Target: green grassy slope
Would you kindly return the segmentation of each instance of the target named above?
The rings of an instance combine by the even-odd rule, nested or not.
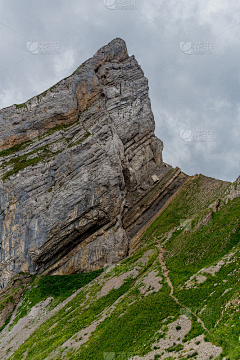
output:
[[[0,359],[8,352],[11,360],[22,359],[81,359],[130,359],[134,356],[140,359],[145,355],[149,359],[200,359],[197,349],[200,334],[204,334],[206,343],[224,350],[217,357],[234,360],[240,359],[239,271],[240,239],[240,197],[226,204],[221,201],[217,213],[207,208],[217,199],[221,199],[229,184],[199,175],[196,180],[191,181],[188,185],[149,228],[142,238],[142,247],[118,265],[101,273],[96,272],[85,275],[85,280],[81,274],[61,277],[36,277],[27,291],[12,323],[2,333],[3,338],[8,336],[8,332],[33,309],[35,305],[49,297],[53,297],[46,311],[52,310],[76,290],[84,286],[81,291],[64,306],[55,312],[34,330],[32,334],[16,350],[10,340],[10,351],[4,344]],[[163,350],[162,345],[168,338],[169,326],[184,315],[191,321],[191,326],[183,335],[170,340]],[[169,271],[168,275],[159,260],[159,252],[163,252],[163,259]],[[173,287],[173,296],[171,296],[169,280]],[[181,333],[181,325],[175,328]],[[206,329],[201,324],[197,319],[202,320]],[[209,359],[218,358],[210,354]]]

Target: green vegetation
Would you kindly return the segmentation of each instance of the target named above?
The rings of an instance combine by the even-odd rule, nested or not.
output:
[[[15,104],[16,108],[23,108],[23,107],[27,108],[27,107],[26,103],[21,103],[23,104]]]
[[[203,268],[209,266],[220,259],[231,250],[234,246],[238,245],[240,238],[240,227],[239,220],[240,202],[238,198],[236,200],[226,205],[221,212],[214,214],[211,222],[201,228],[197,231],[189,232],[180,232],[177,237],[173,237],[167,242],[165,247],[168,251],[166,258],[169,259],[167,263],[171,269],[172,279],[176,288],[185,281],[192,275]],[[180,266],[180,264],[184,264],[184,267]]]
[[[97,300],[96,295],[102,287],[102,284],[95,283],[87,290],[82,291],[62,309],[54,315],[37,329],[34,333],[14,354],[10,359],[21,359],[23,353],[28,349],[28,355],[25,359],[42,359],[60,346],[64,346],[64,342],[68,339],[74,337],[82,329],[87,333],[87,327],[94,321],[101,318],[102,311],[109,309],[109,316],[99,324],[96,330],[90,337],[86,345],[77,351],[63,352],[64,359],[85,359],[102,358],[104,352],[115,352],[120,360],[123,353],[130,354],[145,354],[151,350],[151,345],[156,333],[162,326],[166,327],[167,322],[162,322],[168,317],[170,322],[179,316],[180,310],[179,306],[173,300],[169,299],[169,289],[166,283],[165,283],[161,292],[144,297],[134,285],[141,274],[153,268],[160,268],[156,261],[158,252],[155,246],[151,246],[153,251],[146,260],[146,264],[142,266],[139,276],[135,279],[130,278],[126,279],[120,288],[112,290],[106,295]],[[28,303],[36,303],[52,294],[52,290],[45,294],[45,290],[40,290],[43,285],[45,289],[51,289],[54,283],[54,279],[48,285],[44,278],[36,284],[31,286],[30,294],[26,293],[22,307],[23,312]],[[124,264],[121,264],[123,273],[127,270],[127,258]],[[137,254],[139,260],[146,250],[141,249]],[[113,312],[110,311],[112,305],[118,304]],[[109,278],[109,274],[106,273],[106,282]],[[91,297],[88,300],[86,294]],[[43,336],[47,332],[49,336]],[[93,297],[96,301],[91,301]],[[147,251],[151,249],[148,246]],[[125,336],[127,332],[129,336]]]
[[[5,150],[0,151],[0,157],[6,156],[14,154],[19,151],[24,149],[30,145],[31,143],[31,141],[29,140],[25,142],[20,144],[15,145],[12,147]]]
[[[2,181],[8,180],[10,176],[15,174],[29,166],[33,166],[37,164],[41,161],[48,161],[54,156],[55,156],[61,152],[61,150],[53,152],[49,149],[49,145],[45,145],[24,155],[13,158],[9,161],[5,161],[1,166],[3,168],[9,165],[13,166],[11,170],[7,171],[2,177]],[[0,156],[4,156],[12,154],[27,147],[31,141],[29,141],[22,144],[18,145],[6,150],[0,151]],[[85,135],[82,138],[82,139],[68,146],[69,147],[79,144],[85,141],[91,134],[87,131]],[[69,126],[73,124],[66,125],[57,125],[54,129],[49,130],[48,135],[50,134],[50,131],[56,131]],[[37,154],[37,156],[29,158],[32,154]],[[47,134],[45,132],[44,136]]]
[[[157,182],[157,184],[154,188],[146,198],[144,198],[143,203],[147,202],[148,199],[153,196],[154,193],[164,184],[165,184],[170,177],[173,173],[175,169],[173,168],[168,171],[168,172],[158,184]]]
[[[175,227],[180,226],[181,220],[188,219],[202,211],[206,211],[206,208],[218,198],[221,198],[229,184],[230,183],[225,182],[223,183],[217,180],[212,179],[210,180],[202,175],[201,174],[198,178],[190,182],[173,201],[170,206],[165,209],[161,215],[149,228],[145,233],[144,238],[151,238],[152,241],[152,234],[158,238]],[[208,193],[206,196],[206,189],[209,185]]]
[[[56,132],[61,130],[66,131],[71,127],[75,125],[80,121],[82,114],[73,122],[67,124],[65,123],[58,124],[53,127],[42,134],[30,140],[25,141],[19,144],[17,144],[7,149],[0,151],[0,157],[3,157],[15,154],[20,151],[25,149],[34,142],[38,141]],[[77,144],[80,144],[88,138],[91,134],[87,129],[85,129],[85,133],[81,139],[67,147],[71,147]],[[27,154],[23,156],[26,157],[44,148],[42,147],[41,147],[33,151],[31,151]],[[12,159],[12,163],[17,162],[21,160],[21,157],[17,157],[19,158]],[[65,141],[67,142],[71,141],[72,138],[66,138]],[[8,164],[10,164],[10,162],[6,163],[5,163],[1,166],[3,167]],[[24,169],[23,165],[24,164],[20,165],[20,169]],[[49,146],[47,145],[46,144],[45,148]],[[9,174],[5,177],[8,178]],[[88,110],[87,108],[84,112]],[[16,172],[14,170],[14,172],[12,174]]]
[[[195,359],[198,355],[197,350],[188,355],[184,354],[186,344],[193,339],[197,346],[200,342],[195,339],[200,335],[205,335],[205,340],[224,349],[219,359],[238,360],[240,355],[239,335],[240,331],[239,305],[240,301],[240,284],[239,280],[240,266],[240,197],[225,205],[221,202],[220,210],[212,215],[212,219],[207,225],[196,227],[209,211],[208,206],[223,194],[229,184],[212,179],[208,180],[202,175],[191,181],[187,186],[163,212],[159,218],[151,225],[143,236],[146,243],[132,255],[110,270],[103,273],[98,279],[91,282],[100,272],[76,275],[62,276],[36,276],[25,294],[14,323],[29,312],[32,306],[48,298],[54,297],[48,311],[71,295],[73,291],[87,284],[74,298],[37,328],[34,332],[14,353],[9,359],[20,360],[26,354],[26,360],[32,359],[41,360],[48,358],[79,360],[92,359],[102,359],[104,353],[117,360],[138,356],[143,356],[154,350],[159,350],[158,340],[166,338],[169,324],[179,319],[179,315],[186,315],[191,321],[191,329],[185,336],[182,342],[178,338],[174,344],[165,349],[169,354],[168,360],[175,359],[173,352],[181,352],[181,359]],[[145,295],[140,290],[148,274],[154,271],[161,277],[161,290]],[[161,243],[165,250],[163,254],[174,290],[174,296],[179,300],[179,304],[170,296],[170,289],[158,260],[159,250],[156,243]],[[113,284],[106,293],[101,294],[102,289],[108,285],[108,281]],[[183,326],[175,325],[175,329],[180,332]],[[198,317],[202,320],[207,330],[203,329]],[[159,359],[162,355],[153,355],[154,359]],[[172,236],[168,237],[168,231],[172,231]],[[119,284],[120,276],[125,279]],[[68,340],[77,346],[70,346]],[[80,347],[80,339],[85,342]],[[91,326],[92,331],[88,328],[91,324],[97,327]],[[138,275],[133,276],[137,269]],[[81,275],[86,275],[85,280]]]
[[[53,92],[54,89],[58,83],[54,85],[48,89],[44,91],[36,96],[39,102],[40,97],[45,97],[48,91]]]
[[[71,295],[75,291],[81,288],[90,282],[102,273],[103,269],[95,271],[88,273],[84,273],[62,276],[34,276],[31,285],[26,292],[24,298],[22,305],[18,310],[18,312],[13,324],[17,323],[18,320],[26,315],[30,312],[31,308],[40,302],[45,300],[50,297],[53,297],[53,301],[50,307],[53,307],[64,300]]]
[[[76,124],[79,120],[79,117],[78,119],[71,123],[65,124],[67,123],[58,124],[54,126],[50,129],[48,130],[38,137],[38,140],[48,136],[52,134],[57,131],[63,130],[64,131],[70,127]]]
[[[202,326],[197,320],[197,318],[193,316],[194,317],[191,317],[192,322],[192,326],[191,329],[188,334],[186,334],[183,340],[183,342],[185,342],[189,341],[194,338],[204,333]]]
[[[0,311],[1,311],[5,308],[8,303],[12,303],[14,302],[13,298],[13,294],[10,294],[6,296],[0,303]]]
[[[48,145],[47,145],[32,151],[25,155],[19,156],[8,161],[3,163],[1,166],[3,168],[9,165],[13,165],[13,168],[5,173],[2,177],[3,181],[7,179],[12,175],[19,172],[19,171],[23,170],[27,167],[36,165],[39,161],[44,161],[45,158],[48,162],[51,157],[56,155],[62,151],[53,152],[49,149]],[[37,153],[36,157],[29,158],[30,155],[36,154]]]
[[[216,189],[211,198],[202,196],[203,177],[201,176],[180,194],[147,231],[148,243],[152,242],[156,237],[164,241],[166,234],[175,227],[179,228],[164,245],[167,266],[170,270],[170,276],[174,289],[174,293],[181,303],[189,308],[203,320],[208,331],[206,339],[223,348],[223,355],[235,360],[239,359],[240,351],[239,337],[240,329],[240,322],[238,314],[234,310],[238,301],[240,290],[239,280],[240,230],[239,216],[240,212],[240,198],[236,199],[223,206],[219,212],[213,214],[212,220],[206,225],[195,231],[194,228],[203,216],[208,211],[207,207],[221,195],[227,184]],[[185,282],[202,269],[217,265],[219,261],[224,261],[222,266],[214,273],[201,273],[206,277],[206,281],[199,283],[195,280],[190,288],[185,288]],[[205,332],[195,316],[190,316],[192,323],[192,327],[189,333],[184,337],[184,343]],[[192,231],[185,231],[179,227],[182,219],[188,219],[196,213],[200,214],[192,222]],[[227,260],[222,260],[226,255],[237,252]]]
[[[23,170],[28,166],[33,166],[37,164],[38,162],[42,160],[40,157],[35,157],[27,160],[27,156],[24,156],[20,157],[16,158],[18,159],[13,159],[9,161],[9,164],[14,164],[13,169],[8,171],[2,176],[2,180],[4,181],[6,180],[12,175],[19,172],[19,171]]]
[[[68,146],[69,148],[79,144],[82,144],[91,134],[91,133],[87,131],[85,135],[79,140],[73,143]]]
[[[174,351],[179,352],[177,351],[183,350],[184,346],[181,344],[177,344],[176,346],[176,344],[166,349],[168,352],[173,352]]]
[[[196,352],[192,352],[194,353],[188,355],[184,358],[189,359],[190,359],[197,356],[198,354],[198,352],[194,351]]]
[[[72,74],[72,75],[76,73],[77,71],[85,66],[85,62],[81,64]]]
[[[179,314],[179,309],[175,302],[170,300],[167,294],[167,286],[165,286],[164,291],[154,295],[150,295],[141,299],[136,303],[132,304],[130,308],[127,309],[123,304],[125,311],[121,317],[119,317],[120,309],[113,314],[100,325],[94,335],[91,336],[86,347],[77,351],[76,355],[72,355],[72,359],[90,359],[95,357],[100,359],[102,351],[109,351],[113,349],[118,353],[126,351],[127,352],[133,352],[141,356],[148,353],[151,349],[151,345],[155,332],[161,327],[161,323],[167,316],[172,315],[175,317]],[[134,292],[130,291],[127,296],[132,296]],[[127,337],[123,335],[127,333]]]
[[[3,325],[0,327],[0,332],[7,326],[11,319],[12,315],[13,314],[10,314]]]

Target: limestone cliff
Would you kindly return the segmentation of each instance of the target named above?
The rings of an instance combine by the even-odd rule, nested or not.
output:
[[[186,176],[179,171],[172,173],[173,169],[162,161],[163,144],[154,134],[155,125],[148,93],[148,82],[134,56],[128,56],[125,41],[116,39],[101,49],[90,59],[85,62],[70,76],[43,93],[30,99],[24,104],[11,106],[0,111],[0,257],[0,286],[4,287],[15,274],[21,271],[35,274],[44,271],[50,274],[66,274],[94,270],[119,261],[128,255],[129,240],[148,217],[152,215],[185,180]],[[169,192],[165,186],[160,195],[159,190],[162,181],[171,184]]]

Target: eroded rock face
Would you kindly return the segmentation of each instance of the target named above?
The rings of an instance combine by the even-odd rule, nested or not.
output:
[[[148,82],[134,56],[128,57],[125,41],[116,38],[79,67],[73,74],[42,94],[33,98],[21,105],[14,105],[0,111],[0,237],[1,275],[0,286],[4,287],[15,274],[22,271],[34,274],[49,269],[50,273],[59,274],[93,270],[119,261],[127,255],[129,241],[122,223],[122,218],[126,197],[132,192],[137,192],[138,196],[151,188],[165,171],[162,156],[163,143],[154,135],[155,125],[148,93]]]
[[[225,199],[225,203],[229,203],[227,202],[230,201],[238,197],[240,197],[240,175],[236,180],[229,188],[226,193]]]

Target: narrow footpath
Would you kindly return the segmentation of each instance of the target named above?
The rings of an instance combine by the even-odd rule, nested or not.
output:
[[[167,268],[165,263],[163,254],[165,250],[161,246],[159,243],[158,245],[156,245],[160,251],[159,254],[159,261],[163,272],[163,276],[164,276],[170,289],[170,295],[175,301],[178,304],[183,308],[184,308],[190,313],[197,318],[197,320],[202,326],[205,331],[209,332],[204,323],[199,317],[186,306],[184,304],[180,303],[178,299],[173,295],[174,291],[174,290],[173,286],[169,277],[169,271]]]

